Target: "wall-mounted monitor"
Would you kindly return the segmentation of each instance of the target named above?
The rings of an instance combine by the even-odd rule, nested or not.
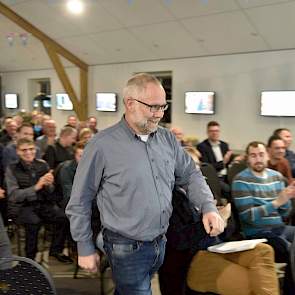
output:
[[[97,92],[96,95],[96,110],[98,111],[113,112],[117,111],[117,95],[116,93],[104,92]]]
[[[8,109],[17,109],[19,106],[18,98],[18,94],[14,93],[6,93],[4,96],[4,107]]]
[[[68,95],[69,94],[63,93],[59,93],[57,94],[56,95],[56,108],[59,110],[73,110],[73,105]]]
[[[295,91],[262,91],[261,96],[261,109],[260,114],[263,116],[283,116],[290,117],[295,116]]]
[[[51,108],[51,100],[43,100],[42,103],[43,107],[46,108]]]
[[[211,91],[187,91],[189,92],[185,92],[185,113],[198,114],[214,114],[215,112],[215,92]]]

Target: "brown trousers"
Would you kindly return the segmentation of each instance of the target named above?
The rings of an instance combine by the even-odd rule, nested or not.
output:
[[[271,246],[261,243],[256,246],[253,250],[224,254],[213,253],[206,251],[200,251],[194,256],[189,269],[187,277],[187,283],[191,290],[202,292],[211,292],[222,295],[278,295],[279,293],[279,287],[278,280],[275,269],[274,256],[274,252]]]

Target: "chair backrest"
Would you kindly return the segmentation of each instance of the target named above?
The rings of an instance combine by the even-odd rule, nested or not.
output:
[[[205,178],[207,183],[211,190],[216,200],[220,203],[222,197],[221,188],[220,182],[216,171],[214,167],[210,164],[206,163],[202,163],[200,167],[202,173]]]
[[[238,163],[233,163],[228,169],[227,177],[229,185],[230,184],[232,183],[235,176],[240,172],[246,169],[247,168],[247,164],[244,162],[236,162]]]
[[[56,290],[52,279],[48,272],[40,265],[34,261],[28,258],[16,256],[11,257],[13,258],[0,258],[0,266],[2,265],[0,272],[0,294],[2,291],[7,295],[23,294],[40,295],[57,295]]]

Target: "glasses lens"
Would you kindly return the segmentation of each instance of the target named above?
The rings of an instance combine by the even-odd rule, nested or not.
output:
[[[153,112],[164,111],[168,109],[168,104],[164,105],[154,105],[150,107],[151,112]]]

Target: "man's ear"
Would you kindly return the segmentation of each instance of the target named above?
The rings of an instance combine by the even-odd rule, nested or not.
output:
[[[248,154],[245,154],[245,158],[244,158],[247,165],[249,165],[248,162]]]
[[[130,111],[132,110],[134,105],[134,100],[130,97],[128,97],[124,99],[125,108]]]

